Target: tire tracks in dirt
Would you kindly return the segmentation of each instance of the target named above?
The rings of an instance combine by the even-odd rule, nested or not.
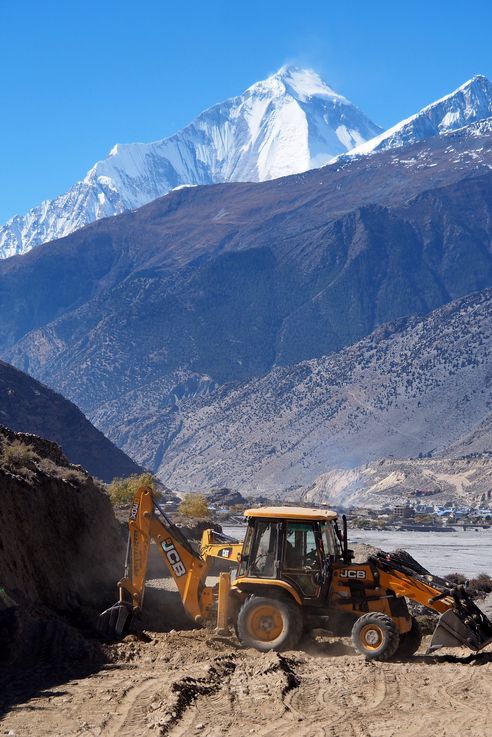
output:
[[[366,661],[346,647],[311,647],[302,651],[283,653],[264,653],[240,648],[233,638],[219,637],[204,630],[155,635],[150,642],[124,642],[114,647],[114,663],[86,677],[66,682],[46,693],[19,704],[1,723],[0,732],[12,730],[23,737],[174,737],[246,737],[253,735],[262,737],[364,737],[458,737],[468,734],[478,737],[492,737],[492,652],[471,658],[465,653],[429,657],[418,655],[404,662],[379,663]]]
[[[116,708],[116,714],[109,719],[107,724],[103,726],[101,737],[134,737],[138,728],[145,723],[148,710],[155,697],[157,687],[160,680],[156,677],[148,676],[136,686],[129,686],[126,692]]]
[[[169,709],[163,719],[158,734],[162,737],[167,737],[175,725],[181,721],[185,713],[195,702],[200,696],[211,696],[217,693],[229,680],[236,667],[236,660],[234,654],[216,656],[209,667],[207,675],[203,678],[185,677],[173,683],[170,688],[176,695],[175,703]]]

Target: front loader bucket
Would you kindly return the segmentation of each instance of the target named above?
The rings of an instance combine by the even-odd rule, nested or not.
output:
[[[133,614],[133,608],[129,602],[119,601],[99,615],[97,628],[100,634],[106,639],[112,641],[121,639],[127,633]]]
[[[442,614],[439,619],[427,652],[429,653],[442,647],[452,647],[465,646],[474,651],[478,651],[492,642],[492,622],[473,604],[474,611],[465,613],[451,609]]]

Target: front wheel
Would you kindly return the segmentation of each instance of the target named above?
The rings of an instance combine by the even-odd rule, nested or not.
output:
[[[275,650],[276,651],[287,650],[295,648],[301,637],[303,622],[301,614],[296,604],[283,599],[275,599],[257,596],[252,596],[244,602],[239,612],[237,623],[237,629],[239,640],[245,645],[261,651]]]
[[[397,649],[399,644],[399,632],[393,620],[388,616],[379,612],[370,612],[360,617],[355,623],[352,630],[352,639],[355,649],[369,659],[383,661],[388,660],[393,656]]]

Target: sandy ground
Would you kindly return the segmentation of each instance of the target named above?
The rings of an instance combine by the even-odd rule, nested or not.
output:
[[[114,647],[114,663],[83,679],[69,680],[16,705],[0,723],[0,732],[21,737],[74,737],[79,735],[105,737],[136,737],[149,734],[179,736],[199,734],[209,737],[241,737],[248,734],[277,736],[348,737],[436,737],[469,734],[477,737],[492,735],[492,652],[470,660],[463,651],[455,655],[456,661],[450,663],[444,655],[429,657],[418,655],[408,662],[370,663],[353,653],[347,641],[309,643],[301,651],[279,654],[240,649],[234,638],[222,638],[204,630],[157,634],[147,643],[132,638]]]
[[[300,650],[281,654],[242,649],[234,637],[219,637],[209,629],[152,633],[144,640],[132,635],[109,649],[113,662],[95,669],[84,677],[52,674],[52,684],[28,696],[27,682],[10,684],[17,694],[0,724],[0,734],[21,737],[139,737],[145,735],[180,737],[199,734],[208,737],[242,737],[246,735],[314,737],[411,737],[492,736],[492,647],[476,657],[458,649],[427,657],[421,652],[406,662],[369,663],[353,651],[348,640],[334,640],[320,634],[305,641]]]

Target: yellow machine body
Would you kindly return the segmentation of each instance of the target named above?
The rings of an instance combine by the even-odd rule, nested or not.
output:
[[[304,630],[321,626],[340,636],[352,633],[355,647],[367,656],[385,660],[394,653],[412,652],[419,643],[415,620],[409,613],[407,600],[417,602],[441,614],[431,647],[465,644],[476,651],[492,641],[492,624],[471,600],[465,590],[431,574],[404,552],[389,554],[379,552],[362,563],[353,563],[353,553],[348,549],[345,517],[343,531],[338,528],[337,514],[331,510],[296,507],[266,507],[246,510],[245,514],[248,525],[244,543],[237,542],[212,530],[204,530],[198,552],[160,508],[151,489],[143,487],[136,492],[129,517],[129,543],[124,577],[119,581],[120,601],[101,615],[104,630],[121,637],[131,615],[142,608],[150,544],[154,542],[164,563],[175,582],[186,612],[197,623],[212,623],[222,633],[232,624],[243,642],[259,649],[283,649],[296,643]],[[228,561],[232,571],[220,573],[218,585],[207,586],[213,560]]]

